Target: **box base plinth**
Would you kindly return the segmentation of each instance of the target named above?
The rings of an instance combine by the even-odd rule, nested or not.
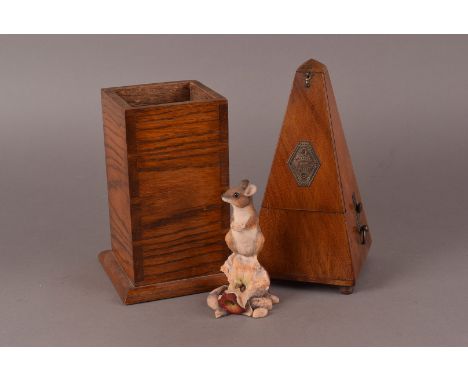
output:
[[[112,250],[107,250],[100,253],[98,256],[100,262],[115,288],[124,304],[128,305],[145,302],[211,291],[213,289],[227,283],[226,276],[222,273],[167,282],[152,284],[141,286],[135,286],[123,270],[117,261]]]

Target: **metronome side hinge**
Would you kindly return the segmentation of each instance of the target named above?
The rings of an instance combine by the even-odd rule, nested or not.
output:
[[[369,230],[367,224],[361,224],[360,220],[360,216],[363,208],[362,206],[362,202],[357,202],[355,194],[353,192],[352,197],[352,199],[354,207],[356,220],[356,227],[360,235],[360,242],[362,245],[366,244],[367,240],[367,233]]]

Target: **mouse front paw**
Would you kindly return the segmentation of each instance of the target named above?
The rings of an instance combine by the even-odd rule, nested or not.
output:
[[[237,224],[233,223],[232,225],[231,223],[231,228],[234,230],[239,231],[243,229],[244,227],[243,225],[239,224]]]

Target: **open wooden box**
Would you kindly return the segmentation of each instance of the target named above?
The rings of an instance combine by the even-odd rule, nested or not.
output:
[[[207,291],[223,283],[226,277],[218,270],[229,254],[223,238],[229,227],[229,206],[221,201],[220,195],[228,188],[229,180],[228,149],[228,104],[225,98],[197,81],[182,81],[101,89],[112,249],[100,253],[99,259],[124,303],[129,304]]]

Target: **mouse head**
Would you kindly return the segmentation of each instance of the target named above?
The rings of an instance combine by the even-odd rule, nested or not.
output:
[[[242,180],[238,186],[228,189],[222,196],[223,201],[231,204],[236,207],[243,208],[250,204],[252,196],[256,193],[257,189],[255,185],[250,183],[249,180]]]

